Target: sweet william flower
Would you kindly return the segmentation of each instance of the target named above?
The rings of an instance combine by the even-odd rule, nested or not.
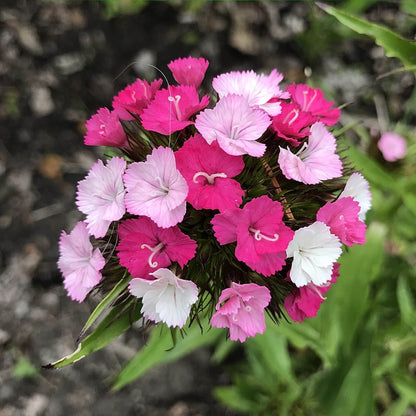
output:
[[[344,189],[339,196],[339,198],[351,197],[359,203],[360,208],[359,219],[364,222],[366,214],[371,207],[371,199],[372,199],[368,181],[360,174],[361,173],[356,172],[351,175],[346,184]]]
[[[240,173],[244,167],[242,156],[233,156],[226,153],[221,149],[216,141],[212,142],[210,145],[198,134],[196,134],[186,141],[180,150],[175,152],[175,157],[178,169],[186,180],[189,188],[189,192],[186,199],[195,209],[217,209],[222,212],[228,209],[237,207],[241,205],[244,192],[238,182],[232,178]]]
[[[176,261],[182,267],[191,259],[194,257],[197,245],[195,241],[185,234],[176,226],[168,228],[160,228],[150,219],[144,216],[136,219],[128,219],[122,222],[118,229],[118,233],[120,241],[117,247],[117,253],[120,260],[120,264],[125,267],[133,277],[151,279],[152,275],[151,273],[160,268],[167,267]]]
[[[377,145],[383,156],[386,161],[393,162],[404,158],[407,152],[407,143],[405,139],[397,134],[393,132],[385,132],[378,141]]]
[[[102,277],[100,270],[105,266],[105,260],[98,248],[93,249],[89,237],[86,224],[79,221],[69,235],[63,230],[60,237],[59,248],[60,254],[58,262],[58,266],[64,277],[64,286],[72,300],[82,302],[93,287],[99,283]]]
[[[137,215],[144,215],[152,219],[159,227],[166,228],[175,225],[183,219],[186,211],[186,204],[185,200],[188,193],[188,188],[186,181],[177,169],[173,150],[170,148],[158,147],[148,156],[145,162],[137,162],[130,164],[123,177],[127,192],[125,199],[125,204],[128,212]]]
[[[205,75],[209,62],[203,58],[197,58],[190,57],[186,58],[179,58],[170,62],[168,66],[178,84],[185,85],[190,85],[199,88]]]
[[[128,144],[126,135],[119,120],[119,113],[115,110],[111,111],[107,108],[104,107],[99,109],[86,123],[87,132],[84,137],[84,143],[87,145],[101,146],[118,147],[122,148],[127,146]]]
[[[342,163],[338,155],[335,153],[336,145],[335,137],[326,128],[321,122],[316,122],[311,126],[309,139],[295,155],[288,149],[280,148],[280,152],[278,158],[278,162],[282,171],[286,178],[291,179],[308,184],[316,184],[322,181],[342,176]]]
[[[329,202],[319,209],[316,217],[317,221],[323,222],[330,227],[330,231],[340,239],[340,241],[349,246],[353,246],[353,244],[364,244],[366,240],[365,238],[366,224],[359,219],[360,207],[358,202],[351,197],[343,197],[334,202]]]
[[[185,324],[189,314],[191,306],[197,301],[198,295],[198,287],[191,281],[178,278],[173,272],[165,268],[161,268],[152,273],[154,280],[148,280],[137,278],[131,281],[129,287],[130,293],[135,296],[142,299],[143,305],[141,311],[145,317],[157,323],[163,322],[170,327],[177,327],[182,328]]]
[[[182,85],[178,86],[171,86],[167,89],[163,89],[156,92],[154,100],[143,111],[141,116],[142,124],[145,129],[157,132],[165,135],[169,135],[174,132],[181,130],[190,125],[195,124],[190,118],[209,104],[209,99],[206,95],[200,100],[195,86],[187,85]]]
[[[281,108],[279,98],[289,98],[289,94],[280,89],[279,84],[284,77],[275,69],[269,75],[257,74],[253,71],[248,71],[240,72],[234,71],[222,74],[214,78],[212,84],[221,99],[228,95],[239,95],[245,97],[250,107],[259,107],[271,116],[279,115]]]
[[[105,236],[111,222],[119,220],[124,215],[125,211],[124,199],[125,191],[122,176],[126,167],[126,161],[118,157],[114,157],[105,165],[100,159],[95,163],[90,170],[86,178],[78,183],[76,203],[80,211],[87,215],[86,221],[87,227],[90,234],[97,238]]]
[[[209,145],[216,140],[221,148],[228,154],[237,156],[247,154],[256,157],[261,157],[264,153],[266,149],[265,144],[255,141],[261,137],[271,123],[269,116],[263,111],[259,109],[251,107],[245,97],[238,95],[228,95],[218,101],[214,108],[205,110],[196,116],[195,126]]]
[[[243,342],[247,339],[245,338],[254,336],[258,333],[262,334],[266,328],[264,309],[269,304],[271,297],[269,289],[265,287],[253,283],[245,284],[238,284],[233,282],[231,287],[223,290],[216,306],[216,312],[211,319],[211,326],[219,328],[229,328],[231,340]]]
[[[342,253],[341,243],[335,235],[331,234],[330,229],[326,224],[317,221],[309,226],[296,230],[293,239],[289,244],[286,251],[288,257],[293,257],[292,268],[291,266],[290,277],[293,283],[299,287],[305,286],[311,283],[317,286],[322,286],[331,279],[334,263]]]

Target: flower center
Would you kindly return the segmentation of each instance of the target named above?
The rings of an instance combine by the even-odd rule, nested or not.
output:
[[[168,194],[169,190],[169,187],[163,183],[162,179],[160,177],[156,177],[154,178],[158,181],[160,189],[166,194]]]
[[[194,174],[193,178],[193,182],[195,183],[199,183],[200,182],[196,179],[200,176],[203,176],[207,181],[210,185],[214,184],[215,180],[215,178],[219,177],[223,178],[227,178],[227,175],[224,173],[215,173],[210,175],[205,172],[201,171]]]
[[[141,247],[141,249],[145,249],[146,248],[150,250],[152,252],[151,253],[148,259],[148,263],[150,267],[155,268],[159,265],[158,264],[155,260],[155,262],[153,262],[153,258],[156,254],[157,253],[164,248],[164,244],[163,242],[159,242],[155,247],[152,247],[146,244],[142,244]]]
[[[274,234],[273,237],[270,237],[261,233],[261,231],[254,228],[250,226],[249,228],[249,232],[253,233],[254,235],[255,240],[259,241],[263,239],[267,241],[274,242],[278,240],[279,239],[279,235],[278,234]]]
[[[180,120],[181,120],[182,115],[179,106],[179,102],[181,98],[181,96],[179,95],[174,96],[176,97],[170,96],[168,96],[168,100],[173,103],[176,113],[177,119]]]
[[[289,126],[298,118],[299,114],[299,110],[297,109],[292,109],[286,116],[283,122],[285,124],[287,123]],[[292,113],[294,113],[293,117],[288,121],[288,120]]]
[[[317,90],[315,89],[312,97],[309,101],[308,103],[307,98],[307,97],[309,93],[309,90],[304,90],[303,93],[303,103],[302,110],[305,111],[309,111],[311,105],[315,99],[317,95]]]
[[[230,139],[235,140],[237,140],[239,137],[239,125],[233,125],[231,128],[230,135]]]

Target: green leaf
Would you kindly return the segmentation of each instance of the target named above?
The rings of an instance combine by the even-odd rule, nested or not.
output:
[[[170,330],[164,324],[160,324],[153,329],[151,336],[147,344],[139,352],[124,368],[118,375],[113,386],[114,391],[119,389],[138,378],[151,368],[158,365],[176,360],[200,347],[213,344],[223,332],[215,328],[210,328],[207,319],[203,326],[203,332],[195,321],[183,336],[176,341],[176,345],[173,346],[172,335]]]
[[[240,412],[246,413],[252,415],[256,410],[260,410],[258,405],[240,391],[237,387],[233,386],[229,386],[225,387],[221,387],[215,388],[213,394],[216,399],[224,404],[229,407]]]
[[[401,397],[405,398],[413,404],[416,404],[416,382],[414,378],[407,374],[397,374],[393,375],[392,380],[393,385],[397,392],[400,393]]]
[[[132,307],[125,304],[116,305],[101,322],[94,331],[81,342],[79,343],[78,347],[73,353],[54,362],[44,366],[44,368],[60,368],[73,363],[83,358],[93,352],[101,349],[110,343],[114,339],[131,327],[131,325],[141,317],[140,309],[142,305],[139,303],[134,303]]]
[[[377,24],[372,23],[348,13],[322,3],[317,3],[325,12],[333,16],[341,23],[358,33],[372,37],[376,43],[384,48],[386,56],[400,59],[405,66],[416,65],[416,43],[405,39],[396,33],[387,28]]]
[[[34,377],[38,375],[39,373],[38,369],[29,361],[26,357],[22,356],[15,365],[13,369],[13,376],[16,378],[20,379]]]
[[[398,280],[397,289],[397,297],[401,315],[403,322],[407,324],[411,328],[416,328],[416,307],[409,284],[404,276],[400,276]]]

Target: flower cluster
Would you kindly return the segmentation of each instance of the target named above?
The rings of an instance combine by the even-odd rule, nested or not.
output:
[[[81,303],[92,289],[107,293],[122,279],[129,275],[130,283],[117,302],[141,302],[141,315],[151,321],[182,328],[188,322],[207,314],[212,326],[229,329],[230,339],[242,341],[265,330],[265,310],[277,320],[285,310],[295,322],[315,316],[331,284],[336,282],[343,245],[364,244],[366,227],[363,220],[372,202],[368,184],[359,172],[352,173],[341,161],[336,138],[329,128],[339,120],[340,111],[327,101],[320,90],[299,83],[282,88],[283,75],[274,69],[268,76],[251,71],[224,73],[212,79],[212,95],[202,95],[200,90],[208,65],[206,59],[189,57],[175,60],[168,65],[177,84],[163,87],[160,79],[148,83],[140,78],[113,97],[112,109],[102,108],[86,122],[85,145],[112,146],[114,156],[105,162],[99,160],[78,185],[76,204],[85,217],[69,234],[62,232],[58,265],[64,277],[64,285],[70,297]]]

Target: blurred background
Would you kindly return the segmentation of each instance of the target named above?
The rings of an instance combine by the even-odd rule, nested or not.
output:
[[[267,415],[416,415],[416,274],[416,114],[415,78],[412,70],[396,71],[405,64],[416,69],[416,54],[406,62],[386,57],[384,49],[371,38],[355,33],[311,2],[275,1],[108,1],[68,1],[2,0],[0,7],[0,279],[0,415],[126,415],[167,416],[256,414]],[[189,56],[203,56],[210,61],[206,79],[231,70],[253,70],[268,73],[275,67],[285,76],[284,85],[295,82],[321,88],[328,99],[345,108],[337,128],[353,164],[369,179],[373,195],[373,209],[368,216],[368,244],[345,254],[339,282],[330,293],[317,318],[298,324],[283,324],[243,345],[221,342],[195,351],[177,362],[153,368],[140,379],[114,394],[110,392],[112,377],[142,348],[147,334],[134,328],[104,349],[65,369],[44,371],[41,366],[72,352],[81,328],[98,301],[93,298],[80,305],[67,298],[57,266],[59,232],[70,230],[81,217],[74,204],[76,185],[100,155],[100,149],[83,146],[84,122],[101,107],[111,106],[112,96],[138,77],[149,79],[161,76],[153,67],[157,67],[172,81],[167,65],[172,59]],[[415,0],[391,1],[352,0],[327,2],[338,9],[387,27],[410,40],[415,40],[416,8]],[[393,130],[407,140],[408,152],[405,158],[393,163],[385,161],[377,146],[380,135]]]

